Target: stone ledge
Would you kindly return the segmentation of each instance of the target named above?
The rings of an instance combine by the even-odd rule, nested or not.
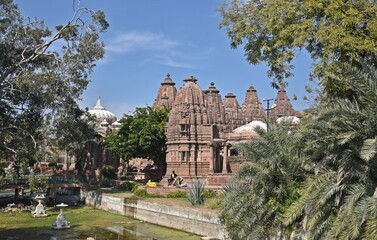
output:
[[[155,224],[193,233],[206,237],[206,239],[227,239],[227,234],[225,230],[225,226],[221,224],[221,222],[217,214],[213,212],[200,209],[195,209],[188,207],[160,203],[139,199],[113,196],[108,194],[102,194],[94,192],[87,192],[85,200],[85,204],[101,209],[137,219]]]

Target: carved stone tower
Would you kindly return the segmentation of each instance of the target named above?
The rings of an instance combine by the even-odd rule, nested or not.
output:
[[[197,83],[197,79],[192,76],[185,78],[185,85],[178,90],[174,104],[170,112],[167,128],[167,171],[168,175],[172,170],[176,171],[179,175],[193,177],[207,175],[209,167],[209,163],[208,161],[210,154],[209,144],[211,140],[211,126],[207,114],[207,110],[205,104],[204,94]]]
[[[170,76],[169,72],[166,76],[165,80],[162,82],[157,94],[157,96],[153,104],[153,108],[164,107],[171,109],[173,105],[175,98],[177,90],[175,86],[175,84],[170,77]]]
[[[262,105],[258,98],[257,92],[252,85],[251,85],[249,89],[246,92],[245,100],[242,106],[242,112],[246,122],[247,123],[251,122],[255,120],[261,121],[265,121],[265,113]]]
[[[215,86],[213,82],[211,82],[210,87],[206,90],[204,90],[206,103],[207,112],[210,124],[225,124],[225,111],[223,105],[221,95],[218,93],[220,92]]]
[[[290,100],[287,95],[286,90],[281,88],[281,89],[278,90],[278,92],[277,96],[275,100],[276,107],[270,110],[270,117],[274,119],[285,116],[295,116],[296,114],[295,110],[294,110],[290,101]]]
[[[245,120],[240,106],[237,100],[235,95],[232,93],[228,93],[225,97],[223,103],[225,110],[227,127],[227,131],[230,132],[236,128],[245,124]]]

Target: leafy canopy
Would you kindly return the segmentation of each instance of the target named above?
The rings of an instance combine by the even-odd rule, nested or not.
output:
[[[11,0],[2,0],[0,5],[0,154],[3,159],[21,161],[32,158],[34,153],[45,144],[49,144],[47,140],[52,138],[63,139],[72,132],[77,133],[77,127],[81,127],[83,112],[78,106],[77,102],[90,81],[90,76],[97,60],[102,58],[104,53],[104,47],[99,38],[99,34],[109,26],[102,11],[95,11],[77,6],[70,20],[64,25],[58,26],[53,30],[47,28],[42,21],[22,16],[16,4]],[[79,134],[67,139],[80,142],[90,137],[78,138]],[[60,142],[65,147],[69,147],[67,142]]]
[[[164,108],[156,109],[149,107],[137,108],[132,115],[125,115],[119,122],[121,126],[118,131],[111,132],[109,135],[104,138],[105,147],[116,154],[119,154],[126,162],[133,158],[145,158],[154,160],[158,167],[162,167],[165,165],[166,149],[166,143],[165,128],[168,117],[168,110]]]
[[[341,0],[312,0],[298,1],[282,0],[278,1],[274,0],[232,0],[230,4],[225,4],[220,8],[220,12],[223,17],[220,27],[225,28],[230,39],[232,47],[243,46],[248,63],[257,64],[264,61],[269,65],[268,76],[276,79],[275,83],[281,83],[286,78],[292,76],[292,61],[301,49],[305,49],[310,53],[314,63],[314,69],[311,76],[323,79],[324,86],[330,89],[340,87],[331,85],[332,76],[341,74],[336,62],[349,63],[355,66],[360,66],[361,59],[367,60],[371,63],[375,64],[377,60],[377,2],[370,0],[347,1]]]

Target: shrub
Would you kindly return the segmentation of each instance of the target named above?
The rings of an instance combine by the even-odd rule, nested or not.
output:
[[[217,192],[216,191],[211,189],[208,189],[203,191],[204,198],[213,198],[217,196]]]
[[[178,190],[176,190],[178,191],[170,192],[165,196],[168,198],[187,198],[187,192]]]
[[[128,191],[132,191],[137,184],[134,182],[127,181],[127,182],[122,183],[119,187],[120,190]]]
[[[56,168],[58,166],[57,162],[49,162],[48,165],[48,167],[52,168]]]
[[[131,192],[134,193],[135,193],[136,190],[139,189],[139,185],[137,184],[135,184],[132,189]]]
[[[188,199],[192,205],[197,205],[197,204],[201,205],[204,204],[204,196],[203,192],[204,188],[204,184],[200,181],[199,180],[193,182],[192,188],[190,191],[190,195]]]
[[[145,198],[149,196],[149,195],[146,189],[141,188],[137,188],[137,189],[133,191],[133,194],[136,196]]]
[[[210,209],[221,209],[222,198],[218,197],[217,198],[213,198],[209,200],[206,202],[206,206]]]
[[[115,167],[114,167],[110,165],[103,165],[100,170],[101,175],[108,179],[116,179],[117,175],[117,171],[116,171]]]
[[[29,175],[29,179],[28,179],[30,191],[33,192],[45,192],[47,187],[47,177],[42,175],[43,176],[37,176],[33,174],[31,175]]]

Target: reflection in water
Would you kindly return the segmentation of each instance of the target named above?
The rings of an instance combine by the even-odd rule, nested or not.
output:
[[[167,228],[164,228],[147,223],[142,222],[138,223],[125,222],[123,223],[114,223],[114,225],[101,228],[97,227],[92,229],[91,233],[93,238],[97,240],[146,240],[159,240],[157,239],[170,240],[168,239],[174,240],[178,239],[183,240],[198,240],[202,238],[193,234],[181,232]]]

